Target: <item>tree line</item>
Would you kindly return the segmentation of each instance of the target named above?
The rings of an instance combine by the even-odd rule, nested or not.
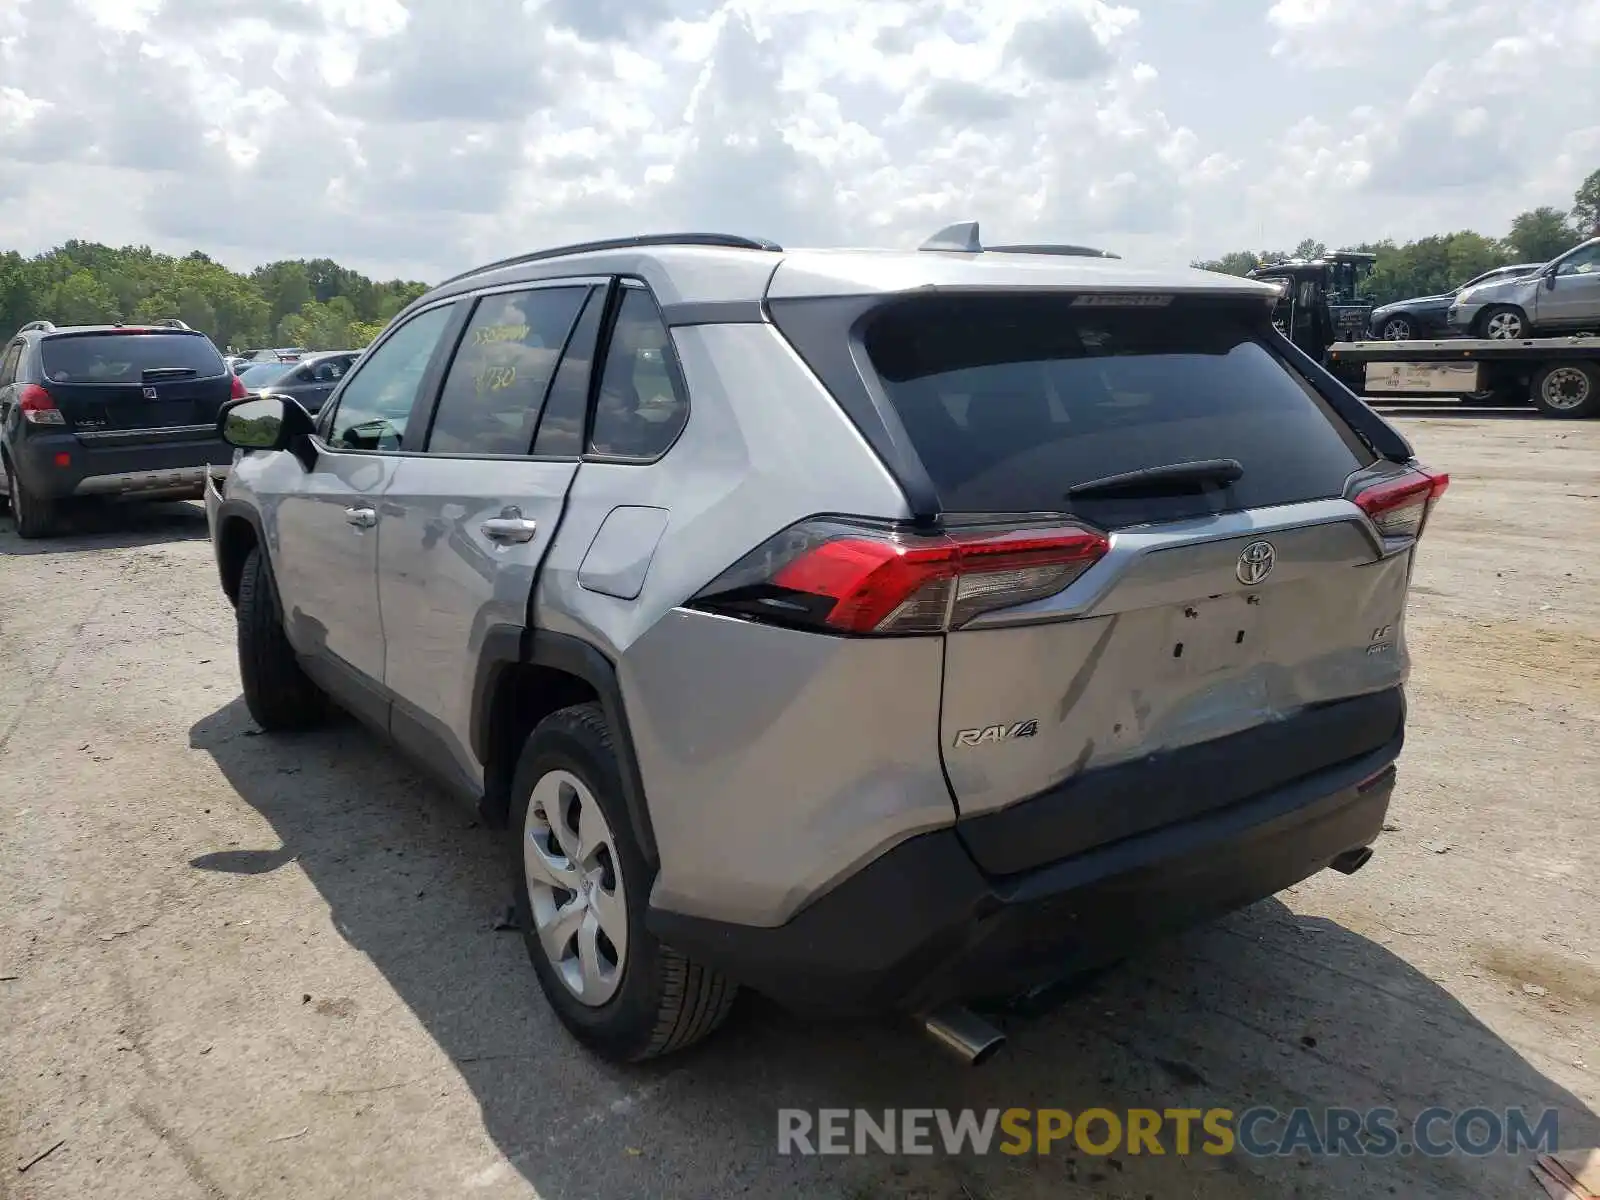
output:
[[[1493,238],[1470,230],[1432,235],[1401,244],[1389,240],[1346,246],[1340,249],[1371,252],[1377,256],[1367,289],[1380,305],[1417,296],[1441,294],[1486,271],[1515,263],[1545,263],[1589,236],[1600,236],[1600,170],[1593,171],[1577,189],[1570,213],[1547,205],[1517,215],[1504,238]],[[1238,250],[1216,259],[1195,261],[1195,267],[1241,276],[1263,263],[1288,258],[1316,258],[1328,250],[1325,244],[1309,237],[1289,252]]]
[[[424,283],[404,280],[376,281],[325,258],[273,262],[241,275],[198,251],[179,257],[156,252],[147,246],[112,247],[76,239],[31,258],[14,251],[0,251],[0,338],[31,321],[45,319],[59,325],[137,323],[175,317],[208,334],[219,347],[241,349],[296,345],[310,349],[360,349],[372,340],[398,311],[428,288]]]
[[[374,281],[327,258],[276,261],[241,275],[197,250],[179,258],[141,246],[115,247],[74,240],[31,258],[14,251],[0,252],[0,338],[30,321],[44,319],[59,324],[137,323],[175,317],[208,334],[219,347],[301,346],[310,349],[359,349],[369,343],[398,311],[428,288],[424,283],[404,280]],[[1600,170],[1594,171],[1577,190],[1570,213],[1544,206],[1518,215],[1503,239],[1466,231],[1432,235],[1401,244],[1386,240],[1343,248],[1375,253],[1377,258],[1368,287],[1379,303],[1445,291],[1496,266],[1547,261],[1589,235],[1600,235]],[[1288,257],[1313,258],[1327,251],[1324,244],[1308,237],[1290,252],[1240,250],[1192,265],[1240,276],[1262,263]]]

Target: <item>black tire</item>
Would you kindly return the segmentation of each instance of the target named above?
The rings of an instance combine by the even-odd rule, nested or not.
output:
[[[1530,391],[1530,400],[1543,416],[1560,419],[1582,419],[1600,416],[1600,367],[1592,362],[1550,362],[1534,374]]]
[[[17,536],[24,539],[36,539],[50,536],[56,530],[59,513],[57,504],[53,500],[34,494],[7,462],[6,467],[11,512]]]
[[[1494,305],[1485,309],[1478,319],[1475,331],[1478,337],[1496,340],[1522,340],[1532,336],[1531,328],[1524,313],[1518,307],[1506,305]]]
[[[236,608],[238,658],[244,698],[251,716],[264,731],[305,729],[320,723],[326,715],[326,698],[303,672],[284,631],[279,601],[264,553],[257,547],[250,551],[243,566]]]
[[[728,1017],[738,986],[717,972],[699,965],[652,937],[644,923],[652,873],[636,843],[624,801],[619,767],[601,706],[589,702],[559,710],[541,721],[525,743],[515,774],[507,836],[514,906],[529,956],[544,995],[563,1025],[586,1047],[612,1062],[633,1063],[685,1049],[715,1031]],[[573,774],[592,794],[610,830],[623,883],[627,928],[627,948],[616,990],[604,1004],[587,1006],[564,983],[534,930],[533,913],[523,858],[524,825],[536,783],[555,769]]]
[[[1381,340],[1410,340],[1417,335],[1417,322],[1408,314],[1400,313],[1388,316],[1381,322],[1380,335]]]

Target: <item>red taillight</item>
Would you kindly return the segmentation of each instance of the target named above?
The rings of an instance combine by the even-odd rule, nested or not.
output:
[[[238,375],[234,374],[231,378],[231,400],[237,400],[246,398],[250,393]]]
[[[1446,474],[1416,466],[1402,475],[1366,486],[1351,498],[1366,514],[1383,538],[1403,538],[1419,536],[1434,505],[1447,489],[1451,478]]]
[[[21,389],[18,399],[18,406],[24,420],[34,424],[61,425],[65,423],[63,415],[57,408],[51,395],[44,387],[31,383]]]
[[[734,565],[695,597],[697,606],[724,614],[852,634],[902,634],[933,633],[958,628],[981,613],[1041,599],[1065,589],[1107,551],[1110,541],[1102,532],[1066,522],[1005,528],[965,529],[929,535],[845,520],[818,519],[792,527]]]

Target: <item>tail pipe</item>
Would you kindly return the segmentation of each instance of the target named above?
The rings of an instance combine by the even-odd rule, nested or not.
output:
[[[922,1018],[922,1026],[925,1032],[944,1048],[970,1066],[982,1065],[1005,1045],[1005,1035],[988,1022],[965,1007],[952,1005],[940,1009]]]
[[[1332,868],[1347,875],[1351,875],[1360,870],[1371,858],[1374,852],[1369,845],[1345,851],[1333,859],[1330,864]]]

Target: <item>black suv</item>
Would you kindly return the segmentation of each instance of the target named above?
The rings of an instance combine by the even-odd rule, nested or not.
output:
[[[148,325],[58,327],[45,320],[24,325],[0,353],[0,494],[8,495],[18,535],[29,539],[50,534],[62,501],[78,496],[180,499],[201,497],[208,472],[226,469],[233,453],[216,435],[216,420],[222,404],[247,393],[208,337],[175,320]]]

